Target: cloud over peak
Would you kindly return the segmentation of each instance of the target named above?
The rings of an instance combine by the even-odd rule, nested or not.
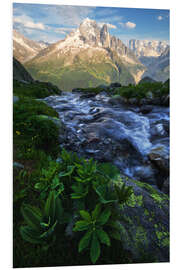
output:
[[[132,29],[136,27],[136,24],[132,22],[129,21],[125,23],[120,22],[119,25],[121,25],[121,27],[129,29]]]

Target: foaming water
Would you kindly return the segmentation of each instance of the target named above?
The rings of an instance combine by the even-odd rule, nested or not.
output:
[[[144,115],[138,112],[138,108],[127,107],[121,105],[114,107],[108,102],[109,98],[106,94],[99,94],[94,97],[88,98],[83,98],[80,93],[72,93],[68,92],[63,94],[60,96],[51,96],[43,99],[58,112],[60,118],[68,128],[69,132],[73,134],[77,144],[81,145],[82,140],[83,142],[83,147],[76,148],[76,152],[81,150],[81,154],[88,153],[86,152],[93,154],[101,152],[100,144],[103,142],[107,144],[107,149],[111,149],[112,154],[110,160],[116,164],[126,175],[137,178],[140,172],[145,174],[150,178],[152,173],[150,168],[142,163],[147,160],[148,153],[155,147],[164,147],[167,152],[169,151],[169,136],[166,129],[168,128],[169,122],[169,108],[154,106],[151,112]],[[116,153],[113,160],[113,149],[112,145],[116,147]],[[88,141],[99,141],[90,145]],[[111,141],[110,145],[106,142]],[[117,153],[117,148],[119,152]]]

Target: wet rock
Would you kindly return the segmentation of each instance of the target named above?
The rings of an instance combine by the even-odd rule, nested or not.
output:
[[[145,105],[140,107],[140,112],[144,114],[147,114],[151,112],[153,108],[153,106],[149,105]]]
[[[162,123],[160,123],[156,125],[151,128],[151,135],[156,137],[158,136],[162,137],[160,136],[166,135],[166,132]]]
[[[170,187],[169,179],[170,181],[169,177],[167,177],[163,184],[162,189],[162,190],[165,194],[169,195],[170,190],[169,185]]]
[[[165,95],[167,96],[163,96],[162,99],[162,104],[165,106],[169,106],[170,102],[170,95]]]
[[[95,93],[87,93],[82,95],[81,94],[80,98],[83,99],[95,97],[97,94]]]
[[[138,99],[136,98],[129,98],[128,101],[129,104],[133,105],[137,105],[138,103]]]
[[[169,121],[164,119],[162,120],[161,121],[161,122],[165,131],[166,131],[169,136]]]
[[[126,103],[126,102],[125,98],[124,98],[119,95],[115,96],[113,96],[113,97],[109,99],[108,103],[112,105],[117,105],[122,103]]]
[[[149,165],[146,165],[142,166],[137,166],[134,171],[134,175],[135,179],[145,182],[152,185],[156,185],[156,171],[152,168],[153,167]]]
[[[152,163],[159,169],[164,173],[168,175],[169,173],[169,154],[166,148],[162,146],[154,148],[153,148],[149,154],[148,155],[149,158]]]
[[[99,150],[89,149],[85,149],[85,152],[89,154],[95,154],[101,151]]]
[[[68,105],[69,104],[65,105],[62,104],[61,106],[57,105],[58,106],[54,106],[54,109],[59,112],[67,111],[70,110],[68,111],[72,110],[73,105],[72,104]]]
[[[156,105],[162,105],[162,103],[161,98],[153,98],[151,102],[151,104]]]
[[[142,105],[148,105],[149,103],[147,98],[142,98],[141,100],[140,98],[139,104]]]
[[[94,107],[90,109],[89,113],[92,114],[98,113],[100,110],[100,108],[96,108]]]

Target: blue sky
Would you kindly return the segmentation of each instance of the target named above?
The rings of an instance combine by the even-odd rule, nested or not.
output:
[[[122,8],[108,7],[67,6],[65,5],[48,5],[13,3],[13,28],[17,30],[24,35],[29,38],[37,41],[42,40],[52,43],[64,38],[71,31],[79,26],[83,19],[88,18],[96,20],[99,25],[107,22],[110,34],[118,37],[126,43],[129,39],[165,40],[169,43],[169,10],[151,9]]]

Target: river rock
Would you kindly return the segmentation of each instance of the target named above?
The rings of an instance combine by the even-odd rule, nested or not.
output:
[[[163,96],[162,99],[162,104],[165,106],[169,106],[170,100],[170,95],[165,95],[167,96]]]
[[[140,107],[140,112],[144,114],[150,113],[152,111],[153,107],[154,106],[148,105],[144,105]]]
[[[149,158],[152,163],[159,169],[164,173],[168,175],[169,173],[169,154],[166,148],[162,146],[154,148],[153,148],[149,154],[148,155]]]
[[[169,195],[169,190],[170,192],[169,187],[170,183],[169,182],[169,177],[167,177],[163,184],[162,189],[162,191],[168,195]]]
[[[119,226],[122,232],[121,236],[121,240],[124,248],[131,253],[133,258],[137,263],[144,262],[168,262],[169,260],[169,200],[168,196],[161,192],[155,189],[151,186],[145,183],[139,182],[126,177],[119,176],[117,182],[120,186],[123,182],[127,186],[133,186],[133,192],[130,198],[123,206],[119,206],[119,212],[120,216],[119,221]]]
[[[141,166],[137,166],[134,171],[134,176],[136,180],[137,178],[137,180],[145,182],[152,185],[156,185],[156,172],[157,174],[156,170],[153,169],[152,166],[148,165],[145,165]]]
[[[116,95],[114,96],[113,97],[109,99],[108,103],[110,103],[112,105],[117,105],[122,103],[126,103],[125,97],[124,99],[123,97],[119,95]]]
[[[97,94],[95,93],[86,93],[84,94],[83,94],[79,97],[82,99],[95,97]]]
[[[128,104],[133,105],[137,105],[138,103],[138,99],[136,98],[129,98],[128,100]]]

